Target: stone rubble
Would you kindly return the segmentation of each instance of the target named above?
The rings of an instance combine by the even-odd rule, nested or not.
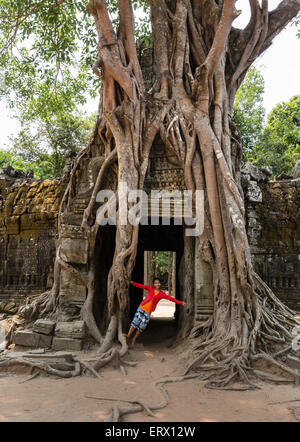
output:
[[[34,323],[33,327],[33,331],[35,331],[35,332],[47,335],[51,335],[53,333],[55,326],[55,322],[53,321],[43,319],[39,319]]]
[[[84,321],[74,321],[70,322],[59,322],[56,324],[55,331],[55,336],[61,338],[66,338],[85,339],[84,338],[86,334],[85,325]]]
[[[86,335],[86,330],[84,321],[64,322],[56,322],[42,319],[38,319],[34,324],[32,329],[15,331],[13,337],[13,341],[15,345],[26,347],[53,349],[54,351],[67,350],[75,351],[83,349],[83,340]]]

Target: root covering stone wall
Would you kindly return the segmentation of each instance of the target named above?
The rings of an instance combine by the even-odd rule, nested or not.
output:
[[[12,171],[0,171],[0,312],[14,313],[19,305],[28,294],[40,293],[52,285],[53,261],[55,254],[55,241],[57,234],[57,219],[60,202],[67,184],[67,179],[37,180],[23,176],[19,177]],[[269,181],[270,172],[266,168],[259,169],[249,164],[242,172],[242,181],[245,197],[247,231],[255,268],[263,279],[283,301],[300,312],[300,178],[278,181]]]

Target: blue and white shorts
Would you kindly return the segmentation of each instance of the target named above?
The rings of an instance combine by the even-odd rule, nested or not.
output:
[[[141,307],[138,307],[138,308],[133,319],[130,325],[142,332],[144,331],[150,319],[150,314],[146,313]]]

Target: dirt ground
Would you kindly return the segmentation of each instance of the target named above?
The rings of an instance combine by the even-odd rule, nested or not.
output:
[[[165,319],[166,305],[152,320],[134,349],[130,349],[127,360],[138,361],[137,367],[127,367],[127,376],[123,375],[120,370],[113,366],[106,367],[101,371],[102,379],[87,376],[64,379],[41,375],[33,380],[22,383],[29,376],[29,372],[16,373],[0,373],[0,422],[32,422],[45,421],[56,422],[77,421],[90,422],[105,421],[110,412],[110,408],[114,403],[110,401],[92,399],[85,396],[103,397],[134,400],[139,399],[149,406],[159,403],[162,397],[151,383],[165,376],[179,375],[183,370],[184,362],[177,349],[172,347],[175,329],[175,321],[171,318]],[[210,390],[204,387],[204,382],[192,379],[179,383],[167,385],[170,401],[168,407],[155,412],[155,417],[147,416],[144,412],[124,417],[124,422],[218,422],[222,421],[287,422],[300,421],[300,388],[293,385],[276,385],[259,382],[260,390],[252,391],[224,391]]]

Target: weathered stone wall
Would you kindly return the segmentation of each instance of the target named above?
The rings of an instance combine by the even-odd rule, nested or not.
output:
[[[39,293],[52,284],[51,278],[55,253],[55,239],[57,235],[57,218],[60,202],[66,186],[66,179],[56,180],[35,180],[25,177],[17,178],[0,171],[0,311],[14,312],[18,303],[28,294]],[[293,308],[300,312],[300,179],[269,181],[269,173],[267,169],[260,170],[250,165],[243,170],[242,181],[245,195],[247,230],[255,269],[280,298]],[[62,272],[61,302],[69,305],[69,297],[71,291],[73,303],[81,305],[85,296],[84,288],[74,278],[73,285],[68,278],[64,280],[65,273]],[[65,241],[62,245],[62,253],[70,254],[69,238],[73,237],[80,241],[78,236],[80,228],[73,220],[73,233],[67,232]],[[85,241],[81,238],[83,245],[78,256],[71,258],[80,265],[85,263]],[[146,188],[152,186],[151,179],[156,177],[155,168],[156,155],[153,155],[153,170],[148,177]],[[204,285],[200,275],[196,275],[196,287]],[[77,210],[72,210],[73,217],[81,217]],[[205,313],[200,305],[199,314],[207,314],[205,305]]]
[[[277,295],[282,300],[293,309],[300,312],[300,178],[277,181],[268,181],[267,174],[250,165],[243,172],[243,184],[246,202],[246,226],[255,270]]]
[[[14,312],[19,302],[28,294],[40,293],[48,286],[52,284],[51,278],[53,273],[53,261],[55,254],[55,238],[57,234],[57,218],[60,202],[67,183],[62,180],[36,180],[17,174],[10,168],[0,169],[0,311]]]

